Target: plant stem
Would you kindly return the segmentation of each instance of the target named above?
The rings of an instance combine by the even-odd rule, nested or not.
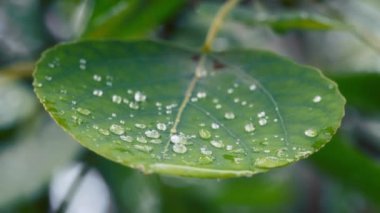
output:
[[[240,0],[227,0],[222,6],[217,13],[210,27],[203,45],[202,50],[203,53],[207,53],[211,51],[212,47],[212,44],[222,24],[224,19],[228,14],[236,5],[239,1]]]

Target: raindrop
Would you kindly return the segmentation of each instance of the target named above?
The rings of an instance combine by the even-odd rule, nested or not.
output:
[[[83,108],[80,108],[80,107],[76,109],[80,114],[87,115],[91,114],[91,111],[87,109]]]
[[[198,92],[197,95],[198,98],[205,98],[207,95],[207,93],[202,91],[203,92]]]
[[[112,102],[118,104],[120,104],[122,101],[122,97],[117,95],[113,95],[112,98]]]
[[[124,128],[116,124],[112,124],[109,129],[112,133],[119,135],[121,135],[125,133],[125,132]]]
[[[208,130],[204,129],[200,129],[199,132],[199,136],[203,139],[207,139],[211,138],[211,134]]]
[[[146,99],[147,98],[146,95],[139,91],[136,91],[134,95],[134,98],[136,102],[144,102]]]
[[[174,144],[172,148],[174,152],[181,154],[186,153],[187,151],[187,149],[185,145],[181,144]]]
[[[318,134],[318,132],[314,129],[311,128],[304,131],[305,136],[310,137],[316,137]]]
[[[100,75],[94,74],[93,76],[93,80],[99,82],[103,79],[102,78]]]
[[[131,102],[130,101],[129,106],[131,109],[135,109],[135,110],[139,109],[139,105],[135,102]]]
[[[265,117],[266,114],[263,110],[261,113],[260,111],[257,115],[258,119],[259,118]]]
[[[314,103],[319,103],[322,99],[322,97],[318,95],[314,97],[313,100]]]
[[[211,126],[212,129],[219,129],[220,128],[219,124],[215,123],[212,123]]]
[[[146,127],[146,125],[145,124],[141,124],[137,123],[136,122],[135,127],[142,129],[145,129]]]
[[[224,116],[226,119],[230,120],[235,118],[235,114],[232,112],[226,112]]]
[[[140,151],[146,152],[148,153],[152,151],[154,149],[150,146],[148,145],[144,145],[136,144],[135,143],[134,148]]]
[[[219,140],[220,141],[216,140],[212,140],[210,141],[211,145],[212,145],[217,148],[221,148],[225,146],[224,145],[223,142]]]
[[[266,125],[267,123],[267,119],[263,118],[262,117],[259,121],[259,125],[262,126]]]
[[[158,130],[165,131],[167,128],[166,124],[162,123],[157,123],[156,127],[157,127]]]
[[[120,139],[127,142],[132,142],[133,141],[133,137],[126,135],[122,135],[121,134]]]
[[[212,155],[212,151],[207,149],[206,147],[201,147],[200,150],[202,154],[207,155]]]
[[[255,84],[251,84],[249,87],[249,90],[253,91],[256,90],[257,86]]]
[[[254,125],[251,123],[249,123],[245,125],[244,128],[246,132],[253,132],[255,129]]]
[[[148,130],[144,132],[146,133],[145,134],[147,137],[156,139],[160,137],[160,135],[158,131],[156,130]]]
[[[93,90],[93,95],[101,97],[103,95],[103,91],[98,89],[94,89],[96,90]]]
[[[107,136],[111,133],[109,131],[105,129],[99,128],[98,131],[102,134]]]
[[[182,135],[173,134],[175,135],[171,135],[170,137],[170,141],[175,144],[182,144],[187,141],[186,140]]]
[[[138,142],[143,143],[147,143],[147,141],[145,137],[143,136],[137,136],[136,139]]]

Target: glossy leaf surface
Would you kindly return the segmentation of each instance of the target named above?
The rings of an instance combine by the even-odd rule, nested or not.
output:
[[[244,50],[238,50],[201,56],[198,52],[151,41],[127,42],[105,41],[103,42],[84,42],[62,45],[54,48],[44,54],[36,69],[34,85],[36,93],[47,110],[60,125],[84,146],[105,157],[131,167],[137,168],[147,173],[154,172],[165,174],[199,177],[225,177],[248,176],[290,163],[306,157],[319,149],[329,141],[339,126],[344,113],[344,99],[340,94],[335,83],[323,76],[320,71],[297,64],[268,52]]]

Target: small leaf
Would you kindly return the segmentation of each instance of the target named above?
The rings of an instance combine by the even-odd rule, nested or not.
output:
[[[152,32],[153,29],[172,16],[185,2],[184,0],[150,0],[146,1],[134,0],[127,0],[105,1],[95,0],[97,1],[93,1],[93,12],[90,18],[84,37],[87,38],[105,38],[103,37],[111,38],[134,38],[134,39],[143,37]]]
[[[257,17],[253,17],[250,13],[241,9],[244,12],[234,14],[234,17],[239,20],[248,25],[267,25],[279,33],[283,33],[294,30],[311,30],[316,31],[339,30],[346,29],[349,27],[344,24],[336,20],[317,14],[313,14],[305,12],[292,12],[269,15],[265,15]]]
[[[82,42],[57,46],[44,54],[37,67],[34,82],[35,90],[42,103],[56,121],[79,142],[86,147],[107,158],[128,166],[139,169],[147,173],[155,172],[165,174],[199,177],[223,177],[248,176],[290,163],[308,156],[328,142],[339,126],[344,113],[344,99],[340,94],[335,83],[327,79],[317,70],[295,64],[287,60],[267,52],[242,50],[200,56],[198,52],[150,41],[128,42],[106,41],[102,42]]]

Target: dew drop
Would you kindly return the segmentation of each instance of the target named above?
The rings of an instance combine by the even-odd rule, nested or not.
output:
[[[207,149],[206,147],[201,147],[200,150],[203,155],[212,155],[212,151]]]
[[[105,129],[100,128],[98,129],[99,133],[100,133],[106,136],[107,136],[111,133],[109,131]]]
[[[143,143],[147,143],[147,141],[145,137],[143,136],[137,136],[136,139],[138,142]]]
[[[232,112],[226,112],[224,116],[226,119],[231,120],[235,118],[235,114]]]
[[[319,103],[322,99],[322,97],[318,95],[314,97],[313,100],[314,103]]]
[[[257,86],[255,84],[251,84],[249,87],[249,90],[253,91],[256,90]]]
[[[318,132],[314,129],[311,128],[304,131],[305,136],[310,137],[316,137],[318,134]]]
[[[257,158],[255,161],[255,166],[259,168],[269,169],[272,168],[283,166],[289,163],[287,160],[275,157],[269,156],[270,157],[265,157]]]
[[[144,124],[136,123],[135,126],[136,128],[145,129],[146,127],[146,125]]]
[[[130,102],[129,105],[130,108],[135,110],[139,109],[139,105],[135,102]]]
[[[145,134],[148,138],[152,138],[156,139],[160,137],[160,135],[158,131],[156,130],[147,130],[146,132],[145,130]]]
[[[175,153],[177,153],[182,154],[187,152],[187,148],[186,146],[182,144],[178,144],[176,143],[172,148]]]
[[[266,114],[263,110],[261,113],[260,111],[257,115],[258,118],[262,118],[265,117]]]
[[[100,97],[103,95],[103,91],[98,89],[94,89],[96,90],[93,90],[93,95]]]
[[[262,126],[266,125],[267,123],[267,119],[263,118],[259,119],[259,125]]]
[[[127,142],[132,142],[133,141],[133,137],[126,135],[122,135],[121,134],[120,139]]]
[[[157,123],[156,127],[158,130],[165,131],[167,128],[166,124],[162,123]]]
[[[207,93],[202,91],[203,92],[198,92],[197,95],[198,98],[205,98],[207,95]]]
[[[210,141],[211,145],[212,145],[217,148],[223,148],[224,147],[224,143],[222,141],[218,140],[212,140]]]
[[[219,129],[220,128],[219,124],[215,123],[212,123],[211,126],[212,129]]]
[[[99,82],[103,79],[102,78],[100,75],[94,74],[93,76],[93,80]]]
[[[147,145],[145,145],[135,144],[134,147],[136,149],[143,152],[147,152],[148,153],[152,151],[153,149],[151,146]]]
[[[113,95],[112,98],[112,102],[118,104],[120,104],[122,101],[122,97],[117,95]]]
[[[251,123],[249,123],[245,125],[244,128],[246,132],[253,132],[255,129],[254,125]]]
[[[80,108],[80,107],[76,109],[80,114],[86,115],[90,115],[91,113],[91,111],[87,109],[83,108]]]
[[[115,124],[112,124],[109,129],[112,133],[119,135],[121,135],[125,133],[125,132],[124,128],[119,125]]]
[[[144,102],[146,99],[147,98],[146,95],[139,91],[136,91],[134,95],[134,98],[136,102]]]
[[[207,139],[211,138],[211,134],[208,130],[204,129],[200,129],[199,132],[199,136],[203,139]]]
[[[186,142],[186,139],[181,135],[173,134],[175,135],[171,135],[170,137],[170,141],[175,144],[182,144]]]

